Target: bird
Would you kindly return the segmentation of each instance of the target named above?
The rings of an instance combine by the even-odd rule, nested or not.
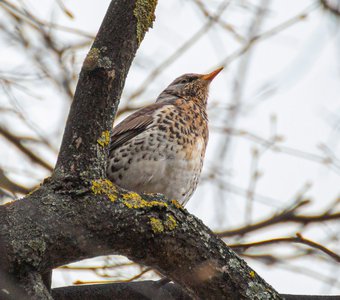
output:
[[[202,168],[209,135],[208,127],[207,106],[209,87],[212,81],[223,68],[219,68],[207,74],[185,74],[177,78],[159,95],[154,103],[137,110],[113,128],[109,148],[109,156],[107,166],[107,176],[112,182],[125,189],[139,193],[160,193],[172,200],[176,200],[182,205],[186,204],[197,187]]]

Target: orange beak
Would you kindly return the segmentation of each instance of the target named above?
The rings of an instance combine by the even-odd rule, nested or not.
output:
[[[221,67],[217,69],[210,73],[206,74],[201,77],[201,79],[211,81],[217,76],[217,74],[221,72],[223,68],[224,67]]]

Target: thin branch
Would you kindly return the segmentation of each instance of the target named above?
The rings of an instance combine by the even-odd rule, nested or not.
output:
[[[153,268],[145,268],[144,270],[137,274],[127,279],[123,280],[102,280],[90,281],[86,281],[78,280],[73,283],[77,285],[84,284],[91,284],[96,283],[94,284],[103,283],[126,283],[131,282],[142,277],[145,274],[153,270],[151,269]]]
[[[98,266],[67,266],[69,265],[59,267],[56,269],[60,270],[85,271],[95,271],[100,270],[113,269],[123,267],[129,267],[134,266],[137,264],[133,262],[128,262],[126,263],[119,263],[110,265]]]
[[[329,0],[319,0],[322,6],[327,10],[333,14],[337,17],[340,17],[340,2],[337,0],[333,1]]]
[[[215,23],[221,16],[222,14],[228,6],[231,0],[224,0],[220,5],[217,10],[217,12],[214,17],[208,21],[208,22],[191,37],[186,41],[172,54],[153,70],[150,73],[138,88],[128,97],[130,101],[138,97],[143,94],[149,85],[164,69],[170,65],[203,36]]]
[[[22,194],[26,194],[30,192],[32,189],[33,188],[28,188],[19,184],[14,182],[7,177],[3,169],[0,166],[0,187],[14,194],[18,193]]]
[[[319,148],[324,152],[324,156],[309,152],[304,151],[280,144],[279,143],[283,141],[283,137],[281,135],[277,135],[273,136],[269,139],[264,138],[251,132],[247,131],[249,130],[226,127],[211,126],[211,129],[215,130],[246,139],[267,148],[269,150],[274,152],[281,153],[311,161],[317,163],[325,165],[331,166],[331,170],[340,175],[340,166],[339,159],[325,145],[320,145]]]
[[[229,245],[229,247],[235,250],[242,250],[244,251],[250,248],[262,246],[275,244],[282,243],[294,243],[303,244],[319,250],[326,254],[332,258],[337,262],[340,262],[340,255],[320,244],[311,240],[304,238],[301,234],[297,234],[297,236],[295,237],[281,238],[277,238],[266,240],[256,242],[239,244]]]
[[[269,38],[277,34],[303,20],[313,11],[319,7],[315,3],[307,8],[301,13],[294,17],[256,36],[247,43],[223,59],[219,64],[220,65],[225,67],[229,65],[233,61],[237,58],[241,56],[249,50],[254,44]]]
[[[0,134],[15,146],[35,163],[41,166],[50,172],[53,171],[53,167],[48,163],[38,156],[32,151],[25,146],[23,144],[21,140],[10,132],[4,128],[0,126]]]
[[[219,232],[216,234],[220,237],[242,236],[255,231],[275,225],[282,223],[296,223],[304,225],[321,222],[337,220],[340,219],[340,212],[336,212],[334,213],[327,211],[324,213],[316,215],[304,215],[296,213],[299,208],[309,203],[310,201],[306,200],[299,203],[299,204],[290,209],[285,210],[278,214],[267,218],[261,221],[235,229]]]

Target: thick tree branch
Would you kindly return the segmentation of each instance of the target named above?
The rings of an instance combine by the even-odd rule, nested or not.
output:
[[[179,285],[173,284],[168,284],[163,286],[159,286],[157,281],[142,281],[144,282],[121,283],[92,285],[74,286],[54,289],[52,293],[54,300],[73,300],[80,299],[84,300],[97,299],[105,300],[118,299],[141,300],[192,300],[192,298],[186,295]]]
[[[81,176],[86,179],[105,177],[107,154],[107,147],[115,113],[118,106],[120,97],[129,68],[144,34],[151,25],[154,18],[154,12],[157,0],[142,1],[134,0],[113,0],[110,5],[96,38],[84,62],[69,115],[55,171],[54,177],[62,178],[66,176]]]
[[[272,299],[280,299],[277,293],[266,283],[205,226],[197,219],[174,203],[164,202],[164,199],[156,195],[139,195],[118,190],[106,181],[93,183],[88,189],[79,183],[80,189],[67,189],[55,182],[47,182],[38,190],[24,200],[1,206],[0,213],[8,225],[3,232],[3,239],[6,245],[7,261],[17,272],[25,265],[41,273],[61,265],[84,258],[110,254],[122,254],[137,262],[154,268],[181,285],[186,292],[195,297],[206,299],[254,299],[264,297]]]
[[[143,282],[119,283],[94,285],[74,286],[54,289],[52,293],[54,300],[87,300],[98,299],[105,300],[118,299],[141,300],[147,300],[151,299],[156,300],[191,300],[191,298],[185,294],[179,285],[175,284],[169,284],[160,287],[155,281],[141,281]],[[339,299],[339,296],[335,296],[325,295],[321,296],[311,295],[294,295],[282,294],[281,296],[286,300],[334,300]]]

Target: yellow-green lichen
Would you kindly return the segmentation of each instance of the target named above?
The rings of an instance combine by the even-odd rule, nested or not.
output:
[[[157,0],[137,0],[135,8],[133,12],[137,20],[137,38],[139,45],[143,40],[145,33],[149,30],[147,29],[152,27],[152,24],[155,19],[155,9],[157,4]]]
[[[97,180],[92,180],[91,185],[91,191],[95,194],[102,195],[102,194],[106,195],[113,203],[117,198],[117,192],[116,188],[112,182],[110,180],[106,179],[99,179]]]
[[[151,217],[150,218],[150,224],[153,232],[156,233],[162,233],[164,231],[164,227],[161,220],[157,218]]]
[[[165,228],[166,228],[171,231],[175,229],[177,227],[177,223],[175,219],[172,215],[167,215],[167,218],[165,222],[164,223]]]
[[[249,274],[251,278],[255,278],[255,272],[254,271],[250,271],[250,273]]]
[[[83,69],[89,71],[91,71],[98,68],[111,69],[112,67],[112,63],[108,56],[103,56],[104,48],[100,49],[93,47],[89,52],[86,57],[83,64]]]
[[[139,194],[133,192],[123,193],[122,196],[124,205],[125,205],[129,208],[133,208],[135,209],[147,207],[157,207],[155,206],[162,207],[167,207],[167,204],[164,202],[158,201],[152,200],[154,201],[147,201],[142,198]]]
[[[171,202],[175,207],[179,209],[183,209],[183,207],[177,200],[173,199],[172,201],[171,199]]]
[[[108,131],[103,131],[100,138],[97,139],[97,142],[100,146],[105,147],[109,144],[110,140],[110,132]]]

